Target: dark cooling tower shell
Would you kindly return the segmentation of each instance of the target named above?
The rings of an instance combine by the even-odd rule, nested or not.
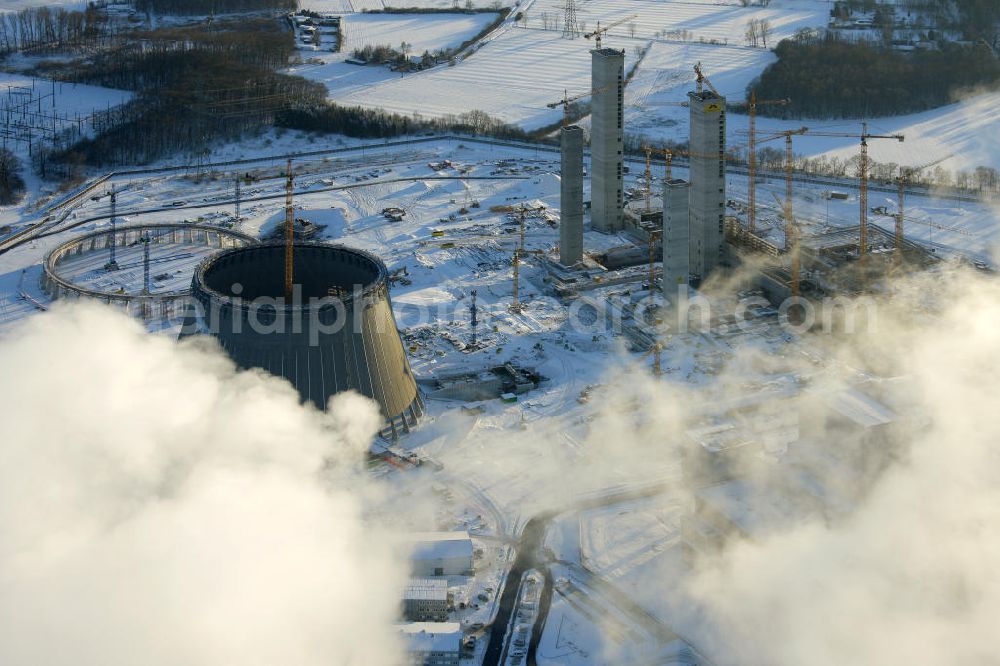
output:
[[[291,305],[284,305],[284,243],[264,243],[221,252],[203,262],[195,272],[191,291],[200,312],[190,312],[181,336],[204,332],[216,337],[234,361],[242,368],[260,368],[289,380],[305,399],[324,409],[330,396],[352,389],[378,402],[387,423],[383,434],[393,437],[415,425],[423,406],[392,313],[385,265],[373,254],[340,246],[301,241],[294,244],[294,281],[297,293]]]

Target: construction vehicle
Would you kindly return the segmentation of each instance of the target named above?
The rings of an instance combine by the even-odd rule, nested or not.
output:
[[[585,39],[595,38],[595,46],[598,51],[602,48],[602,36],[611,29],[638,17],[638,14],[632,14],[615,21],[603,27],[598,20],[597,27],[594,31],[584,34]]]

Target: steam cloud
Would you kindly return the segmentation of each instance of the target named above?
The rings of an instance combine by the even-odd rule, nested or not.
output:
[[[355,395],[339,397],[328,415],[298,405],[297,395],[281,381],[256,373],[240,373],[204,340],[181,344],[146,335],[138,325],[99,306],[73,306],[27,321],[0,343],[3,439],[0,449],[0,664],[387,664],[401,661],[392,630],[404,569],[389,539],[361,520],[366,497],[378,500],[381,491],[355,473],[350,462],[358,460],[379,420],[373,405]],[[648,582],[648,593],[707,621],[692,637],[721,664],[1000,664],[996,620],[1000,612],[1000,470],[997,398],[1000,394],[1000,285],[965,274],[946,279],[941,274],[910,282],[879,308],[878,329],[870,335],[822,342],[847,365],[907,375],[895,388],[922,425],[868,496],[848,516],[733,545],[720,560],[698,568],[688,586],[666,574]],[[745,379],[763,371],[784,371],[786,362],[751,348],[740,350],[711,383],[695,391],[682,382],[651,381],[638,366],[611,380],[620,394],[597,413],[577,452],[552,444],[567,424],[558,418],[533,421],[527,427],[481,430],[440,454],[452,475],[474,470],[528,512],[565,504],[583,493],[666,472],[681,440],[685,413],[709,401],[738,394]],[[932,315],[920,309],[929,300],[942,309]]]
[[[29,319],[0,339],[0,424],[0,663],[14,665],[102,664],[191,665],[355,664],[364,666],[399,663],[401,653],[392,629],[405,570],[391,540],[362,521],[363,498],[380,494],[356,472],[380,420],[376,406],[355,394],[337,396],[327,414],[298,405],[298,396],[288,384],[257,372],[237,372],[222,353],[208,341],[177,342],[147,334],[138,324],[100,305],[74,305]]]
[[[943,281],[921,280],[901,288],[896,308],[884,303],[877,335],[840,348],[844,359],[881,356],[883,362],[905,370],[907,381],[899,388],[913,404],[911,416],[924,424],[909,442],[905,459],[889,468],[863,503],[846,519],[829,524],[816,522],[761,541],[739,543],[720,561],[698,573],[690,592],[717,626],[706,634],[723,655],[722,663],[791,665],[876,664],[1000,664],[1000,641],[995,628],[1000,613],[1000,477],[998,400],[1000,385],[997,361],[1000,356],[1000,287],[994,282],[963,273]],[[944,305],[941,314],[928,320],[913,306],[930,298]],[[840,445],[832,434],[826,446]]]

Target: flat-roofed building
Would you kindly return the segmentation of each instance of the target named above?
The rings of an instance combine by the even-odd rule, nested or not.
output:
[[[413,547],[410,559],[412,572],[415,577],[448,576],[465,575],[473,570],[473,544],[467,532],[433,532],[409,534],[408,539]]]
[[[410,663],[416,666],[459,666],[461,655],[461,642],[463,634],[458,622],[415,622],[399,625],[399,630],[403,634]]]
[[[410,580],[405,588],[403,597],[404,617],[408,620],[418,622],[443,622],[447,620],[448,614],[448,581],[442,578],[419,578]]]

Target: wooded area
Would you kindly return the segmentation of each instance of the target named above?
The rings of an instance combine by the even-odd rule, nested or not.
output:
[[[16,156],[9,149],[0,149],[0,205],[11,205],[20,200],[25,188],[25,183],[21,174],[21,165]]]
[[[197,153],[216,140],[232,140],[273,122],[278,111],[298,107],[310,108],[324,102],[326,93],[324,85],[273,71],[286,64],[294,49],[293,36],[274,19],[245,19],[216,25],[211,29],[199,26],[134,33],[128,42],[94,56],[91,62],[66,64],[52,74],[68,80],[136,91],[136,99],[116,111],[117,121],[95,138],[85,140],[55,156],[66,162],[95,164],[143,163],[174,151]]]
[[[85,11],[71,11],[59,8],[37,7],[14,12],[0,13],[0,54],[9,54],[19,50],[30,49],[41,47],[58,48],[92,46],[106,41],[110,34],[109,26],[100,13],[93,5],[89,5]]]
[[[141,12],[157,14],[190,15],[216,15],[235,12],[243,12],[269,10],[286,11],[294,11],[298,4],[296,0],[130,0],[130,4]]]
[[[904,54],[862,42],[846,42],[831,36],[808,40],[782,40],[775,49],[778,60],[767,68],[753,86],[761,97],[767,99],[790,98],[788,106],[763,106],[760,113],[787,118],[857,118],[896,115],[922,111],[953,102],[963,90],[978,87],[995,87],[1000,80],[1000,63],[986,45],[966,46],[948,43],[941,51],[930,50]]]
[[[476,110],[456,115],[451,115],[438,119],[425,119],[418,115],[408,116],[387,113],[382,111],[357,107],[346,107],[330,104],[323,104],[310,108],[287,109],[277,114],[275,125],[286,128],[329,133],[336,133],[358,138],[388,138],[430,131],[469,133],[508,139],[525,139],[528,135],[519,128],[502,122],[481,111]]]

